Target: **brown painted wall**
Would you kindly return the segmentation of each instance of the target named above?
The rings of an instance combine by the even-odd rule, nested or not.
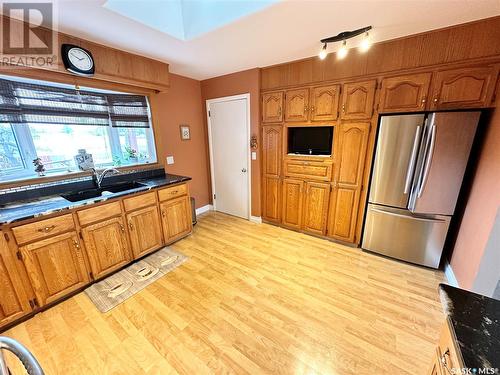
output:
[[[206,104],[206,100],[210,99],[247,93],[250,93],[250,106],[251,136],[256,135],[260,141],[259,129],[260,75],[260,69],[257,68],[201,81],[201,89],[203,113],[203,117],[205,132],[207,132]],[[252,204],[251,215],[261,217],[260,182],[260,153],[257,149],[257,160],[252,160],[251,169],[251,196]],[[209,170],[209,160],[207,155],[207,170]],[[211,185],[209,183],[209,190]]]
[[[488,127],[469,196],[451,260],[451,267],[461,287],[471,289],[477,275],[482,257],[500,204],[500,109],[494,112]]]
[[[190,193],[196,200],[196,208],[209,204],[209,171],[207,167],[207,145],[203,114],[203,109],[201,105],[201,87],[199,81],[172,74],[170,78],[170,88],[168,92],[150,95],[150,102],[152,115],[155,126],[155,135],[158,145],[158,160],[160,164],[164,164],[167,173],[186,175],[192,177],[190,184]],[[190,124],[191,140],[187,141],[181,141],[179,125]],[[174,156],[174,165],[166,165],[166,156]]]

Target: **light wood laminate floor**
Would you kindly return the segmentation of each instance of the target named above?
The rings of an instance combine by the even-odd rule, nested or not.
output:
[[[102,315],[82,292],[76,296],[3,333],[19,340],[28,346],[40,361],[47,374],[226,374],[426,374],[444,317],[438,299],[437,286],[443,279],[443,273],[391,260],[310,236],[264,224],[257,224],[218,213],[208,213],[200,217],[192,236],[173,244],[172,248],[190,257],[187,262],[108,313]]]

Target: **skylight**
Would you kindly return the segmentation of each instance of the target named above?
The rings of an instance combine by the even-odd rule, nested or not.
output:
[[[207,33],[249,15],[259,11],[277,2],[279,0],[262,0],[258,1],[236,0],[145,0],[141,1],[133,0],[109,0],[103,5],[108,9],[179,39],[184,40],[189,40]]]

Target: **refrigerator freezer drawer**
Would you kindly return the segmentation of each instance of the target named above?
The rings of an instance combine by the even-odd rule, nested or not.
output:
[[[438,269],[451,218],[447,216],[433,215],[413,215],[407,210],[386,207],[369,204],[367,214],[362,244],[362,248],[374,252],[413,263]]]

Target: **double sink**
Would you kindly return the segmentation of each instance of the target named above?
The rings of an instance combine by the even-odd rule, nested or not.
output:
[[[61,193],[61,197],[71,202],[78,202],[84,200],[100,197],[109,193],[109,194],[122,192],[148,186],[140,182],[135,181],[130,181],[128,182],[120,182],[97,188],[86,189],[84,190],[62,194]]]

